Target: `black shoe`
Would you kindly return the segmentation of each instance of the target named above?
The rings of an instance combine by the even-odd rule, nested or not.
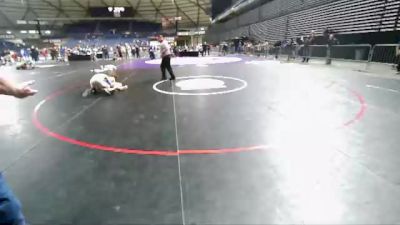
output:
[[[175,79],[177,78],[173,77],[168,80],[172,81],[177,80]]]
[[[161,78],[161,81],[167,80],[167,78]]]

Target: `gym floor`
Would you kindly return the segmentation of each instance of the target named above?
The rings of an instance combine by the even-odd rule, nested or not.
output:
[[[111,62],[119,65],[119,80],[129,85],[129,89],[111,96],[101,95],[82,96],[91,76],[90,70],[108,62],[73,62],[18,72],[14,67],[2,67],[0,73],[17,81],[36,80],[35,88],[40,91],[36,96],[23,100],[0,96],[0,135],[1,149],[0,168],[22,203],[25,214],[30,224],[191,224],[353,224],[400,224],[400,140],[398,135],[400,131],[400,80],[391,75],[369,73],[339,66],[325,66],[311,61],[309,65],[286,63],[258,58],[229,56],[204,59],[181,59],[184,63],[173,67],[178,78],[175,82],[160,82],[160,66],[139,60]]]

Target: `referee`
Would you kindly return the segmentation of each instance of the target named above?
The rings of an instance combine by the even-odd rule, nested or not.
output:
[[[158,40],[161,44],[160,45],[161,58],[162,58],[161,66],[162,76],[162,80],[166,80],[166,71],[167,69],[171,77],[170,80],[175,80],[175,76],[172,69],[170,61],[171,61],[171,47],[161,34],[158,36]]]

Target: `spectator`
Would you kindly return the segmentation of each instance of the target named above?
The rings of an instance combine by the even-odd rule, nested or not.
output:
[[[260,57],[261,55],[263,46],[262,46],[261,42],[258,42],[256,45],[256,49],[257,57]]]
[[[136,55],[136,47],[132,45],[131,47],[131,51],[132,57],[135,57]]]
[[[18,56],[16,52],[12,51],[11,50],[11,55],[12,63],[17,62]]]
[[[270,47],[269,44],[268,40],[265,40],[263,44],[265,58],[266,57],[268,56]]]
[[[125,55],[126,59],[129,59],[129,54],[131,53],[131,49],[129,45],[126,43],[125,44]]]
[[[96,61],[97,57],[96,58],[96,53],[95,49],[88,49],[88,53],[90,54],[91,61]]]
[[[155,59],[154,47],[152,46],[150,46],[149,49],[149,55],[151,60]]]
[[[64,47],[60,47],[60,53],[61,61],[65,61],[66,59],[66,48]]]
[[[33,45],[31,48],[31,55],[32,59],[36,62],[39,60],[39,52]]]
[[[330,34],[332,34],[332,32],[328,26],[324,31],[323,33],[324,41],[326,41],[326,43],[329,39]]]
[[[117,45],[116,49],[117,47],[117,50],[118,58],[122,59],[123,55],[122,54],[122,50],[120,45]]]
[[[400,76],[400,40],[396,50],[397,60],[397,74],[399,74]]]
[[[21,205],[8,186],[5,181],[2,174],[0,172],[0,224],[9,225],[25,225],[26,223],[23,215],[21,209]],[[17,98],[24,98],[35,95],[37,91],[30,88],[29,85],[33,83],[31,82],[26,83],[21,86],[18,86],[0,77],[0,95],[8,95],[13,96]]]
[[[135,50],[137,59],[138,58],[140,58],[140,49],[138,45],[135,45]]]
[[[291,38],[287,44],[286,47],[288,50],[288,60],[287,58],[288,62],[290,59],[295,59],[295,50],[296,48],[295,43],[293,38]]]
[[[20,51],[21,58],[22,57],[25,61],[25,49],[21,48]]]
[[[277,41],[276,43],[275,41],[274,47],[275,55],[275,59],[278,59],[279,57],[280,52],[282,45],[282,41]]]
[[[301,62],[306,63],[308,63],[311,55],[309,54],[311,53],[310,50],[310,44],[311,46],[314,42],[314,36],[312,33],[311,36],[307,36],[304,40],[303,55],[302,53],[303,57],[303,61]]]
[[[103,59],[104,59],[108,60],[109,58],[109,54],[107,46],[103,45],[102,47]]]
[[[223,43],[222,50],[224,57],[228,52],[228,44],[227,43]]]
[[[202,46],[202,56],[204,56],[206,54],[208,47],[207,43],[205,41],[204,44]]]
[[[179,54],[177,46],[174,45],[173,48],[173,52],[175,56],[175,57],[179,57]]]
[[[334,34],[330,34],[329,37],[327,44],[330,46],[339,44],[339,42],[337,38],[336,38]]]
[[[126,57],[126,50],[125,45],[122,44],[120,47],[121,51],[121,57],[122,59]]]
[[[46,60],[47,60],[49,53],[47,48],[44,48],[43,51],[43,55],[45,59]]]
[[[326,64],[329,65],[330,65],[332,60],[331,59],[331,49],[333,45],[335,45],[339,44],[339,43],[334,34],[330,34],[327,42],[328,47],[327,50],[327,59]]]
[[[51,61],[52,60],[56,60],[57,58],[56,59],[57,55],[57,49],[56,51],[55,47],[52,47],[50,50]]]
[[[201,44],[200,43],[197,47],[196,51],[198,51],[203,57],[204,55],[204,50]]]

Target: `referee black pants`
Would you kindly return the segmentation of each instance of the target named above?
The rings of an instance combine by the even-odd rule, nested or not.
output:
[[[175,76],[172,69],[171,65],[170,61],[171,63],[171,58],[168,54],[168,56],[164,56],[162,59],[161,65],[160,68],[161,66],[162,75],[162,79],[166,79],[166,71],[167,69],[170,75],[171,79],[175,79]]]

